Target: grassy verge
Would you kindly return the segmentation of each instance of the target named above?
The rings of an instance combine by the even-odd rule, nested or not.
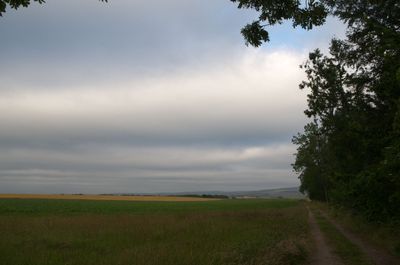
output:
[[[329,222],[317,212],[316,217],[317,221],[330,246],[331,246],[335,254],[339,256],[345,265],[373,265],[368,259],[361,251],[358,247],[351,242],[343,235]]]
[[[7,200],[0,203],[0,264],[26,265],[31,264],[77,264],[88,265],[115,264],[160,265],[209,264],[278,265],[305,264],[307,260],[307,247],[310,241],[307,214],[301,203],[295,201],[277,200],[252,200],[240,201],[232,200],[196,203],[182,202],[178,203],[112,202],[97,201],[93,202],[83,201],[52,201],[40,200],[30,201]],[[27,211],[31,207],[37,211]]]

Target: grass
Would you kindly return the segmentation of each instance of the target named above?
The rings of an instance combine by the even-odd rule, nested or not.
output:
[[[204,201],[198,202],[168,202],[152,201],[148,202],[142,201],[118,201],[74,200],[58,200],[36,199],[0,199],[0,215],[69,215],[92,214],[153,214],[176,213],[182,213],[212,211],[233,211],[250,209],[255,210],[259,209],[286,208],[296,206],[300,203],[295,200],[284,199],[278,200],[229,200]]]
[[[308,255],[307,248],[310,240],[306,209],[298,201],[290,200],[227,200],[200,202],[137,202],[115,201],[90,201],[2,199],[0,203],[0,264],[53,264],[81,264],[85,265],[94,264],[149,264],[175,264],[212,264],[221,265],[225,264],[262,265],[305,264]]]
[[[361,251],[358,247],[351,242],[342,234],[328,221],[318,213],[316,213],[316,219],[328,243],[333,249],[334,253],[338,255],[342,261],[344,265],[373,265],[368,259]]]

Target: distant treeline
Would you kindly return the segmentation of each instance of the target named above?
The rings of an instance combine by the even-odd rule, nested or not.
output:
[[[215,194],[217,195],[205,194],[200,194],[202,195],[194,194],[187,194],[185,195],[178,195],[178,197],[187,197],[204,198],[210,198],[225,199],[229,199],[230,197],[226,195],[221,195]]]
[[[400,5],[399,1],[343,1],[348,8],[338,15],[347,24],[348,28],[345,40],[334,39],[331,43],[329,55],[323,55],[318,49],[311,53],[308,61],[302,66],[305,70],[307,78],[299,87],[308,91],[308,109],[304,112],[313,121],[306,125],[304,131],[293,138],[293,142],[298,146],[294,168],[300,175],[301,191],[307,193],[311,199],[326,201],[347,207],[373,221],[381,221],[400,220]]]

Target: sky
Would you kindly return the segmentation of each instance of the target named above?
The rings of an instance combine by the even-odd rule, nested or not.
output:
[[[297,86],[306,76],[298,66],[306,61],[308,53],[317,47],[326,52],[331,37],[344,37],[344,25],[332,18],[323,26],[312,31],[294,30],[288,22],[269,29],[271,41],[259,48],[246,47],[239,30],[246,24],[253,21],[257,15],[254,11],[237,9],[236,5],[227,0],[114,0],[104,3],[93,0],[77,0],[61,1],[49,0],[45,5],[33,4],[28,8],[7,11],[0,19],[0,193],[143,193],[256,190],[299,186],[299,181],[291,166],[297,148],[291,142],[291,137],[301,131],[307,120],[303,112],[306,108],[306,91],[300,91]]]

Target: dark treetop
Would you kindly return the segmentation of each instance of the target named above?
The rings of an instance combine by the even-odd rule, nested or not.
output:
[[[301,181],[301,191],[305,192],[313,199],[330,201],[350,208],[371,220],[383,221],[400,218],[398,207],[400,203],[400,2],[396,0],[327,0],[302,2],[293,0],[230,0],[242,8],[254,9],[260,13],[258,19],[244,27],[242,31],[247,44],[258,46],[269,39],[266,27],[290,20],[294,27],[298,26],[307,29],[323,24],[328,15],[336,16],[347,25],[346,39],[342,40],[335,39],[331,42],[329,54],[324,56],[318,49],[311,53],[307,62],[301,67],[305,69],[307,79],[300,84],[300,89],[308,89],[308,107],[305,113],[313,121],[306,125],[304,131],[293,138],[293,143],[298,145],[296,160],[293,166]]]

